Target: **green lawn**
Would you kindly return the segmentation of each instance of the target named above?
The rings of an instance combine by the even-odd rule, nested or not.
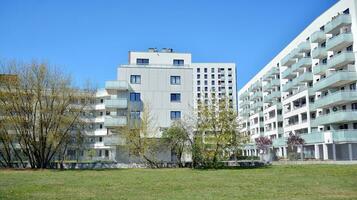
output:
[[[64,171],[46,170],[42,171],[22,170],[0,170],[0,199],[118,199],[261,199],[288,200],[301,199],[305,200],[318,199],[357,199],[357,165],[342,166],[338,165],[306,165],[302,166],[275,166],[257,169],[225,170],[155,169],[129,169],[107,170],[78,170]]]

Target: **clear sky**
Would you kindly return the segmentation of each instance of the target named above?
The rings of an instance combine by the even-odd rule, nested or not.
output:
[[[127,64],[128,50],[139,50],[144,51],[149,47],[169,47],[179,52],[192,52],[193,62],[233,62],[237,63],[238,81],[239,89],[276,55],[308,25],[317,17],[334,4],[338,0],[111,0],[59,0],[55,1],[35,0],[0,0],[0,58],[5,60],[14,59],[26,62],[33,60],[45,61],[62,68],[73,75],[77,85],[81,85],[85,80],[90,79],[100,87],[104,86],[105,80],[116,80],[116,69],[119,64]]]

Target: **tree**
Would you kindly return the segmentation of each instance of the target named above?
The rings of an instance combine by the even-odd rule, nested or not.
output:
[[[232,149],[237,149],[236,147],[241,143],[240,141],[242,138],[238,131],[238,124],[237,113],[231,106],[228,98],[217,99],[213,98],[212,102],[200,104],[198,106],[198,113],[197,132],[195,136],[193,151],[193,158],[198,159],[198,163],[194,161],[194,164],[198,164],[199,162],[203,162],[203,165],[210,165],[214,167],[218,166],[220,161],[224,160],[229,157],[230,154],[232,154]]]
[[[2,133],[14,133],[9,141],[1,140],[3,146],[9,146],[19,160],[22,156],[15,152],[21,152],[24,156],[32,168],[48,168],[56,156],[63,157],[69,144],[71,135],[75,127],[79,124],[83,122],[82,116],[90,105],[90,99],[92,99],[95,91],[90,89],[79,90],[74,87],[69,76],[45,63],[40,63],[34,62],[30,64],[25,64],[13,62],[2,66],[1,71],[5,74],[13,74],[16,78],[1,82],[0,97],[0,105],[2,117],[6,124],[3,128]],[[1,157],[5,152],[1,150]]]
[[[296,160],[298,159],[297,148],[298,146],[302,147],[302,146],[305,142],[303,138],[302,138],[298,135],[297,135],[290,133],[288,139],[287,138],[288,152],[288,156],[290,160]]]
[[[127,126],[117,129],[117,131],[123,135],[125,140],[125,145],[129,151],[130,154],[135,156],[146,163],[146,164],[152,168],[157,168],[159,167],[157,159],[157,154],[160,149],[160,147],[157,135],[158,131],[155,125],[153,117],[151,113],[150,106],[147,104],[143,104],[143,108],[142,110],[140,119],[134,119],[129,115],[130,120]]]
[[[264,153],[267,153],[267,151],[270,147],[272,144],[272,140],[270,138],[262,136],[261,136],[255,139],[255,141],[256,145],[258,150],[260,150]]]
[[[191,147],[190,136],[189,132],[186,130],[184,125],[182,121],[178,120],[173,123],[171,127],[164,131],[163,136],[164,140],[164,144],[167,144],[170,148],[171,150],[175,152],[177,162],[178,162],[179,167],[183,167],[182,161],[182,157],[184,152],[188,150]]]

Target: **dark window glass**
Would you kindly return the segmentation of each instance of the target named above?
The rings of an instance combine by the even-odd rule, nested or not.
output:
[[[181,94],[179,93],[171,93],[170,98],[171,102],[180,102],[181,100]]]
[[[130,83],[133,84],[141,84],[141,75],[131,75],[130,78]]]
[[[140,101],[140,93],[130,93],[130,101],[134,102],[139,101]]]
[[[180,59],[174,59],[173,61],[173,65],[178,66],[183,66],[184,64],[184,60]]]
[[[171,120],[176,120],[181,119],[181,112],[179,111],[171,111],[170,116]]]
[[[140,65],[148,65],[149,63],[149,59],[139,58],[137,58],[136,61],[137,64]]]
[[[179,76],[172,76],[171,75],[170,80],[171,85],[180,85],[181,83],[181,77]]]

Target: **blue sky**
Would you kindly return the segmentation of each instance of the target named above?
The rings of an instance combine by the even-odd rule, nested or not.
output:
[[[239,89],[277,54],[308,25],[317,17],[334,4],[337,0],[204,0],[109,0],[59,0],[55,1],[35,0],[0,0],[0,58],[5,60],[14,59],[26,62],[33,60],[45,61],[62,68],[67,72],[72,74],[77,85],[81,85],[86,80],[90,79],[99,87],[103,87],[105,80],[116,80],[116,69],[118,65],[128,63],[128,50],[145,50],[149,47],[170,47],[179,52],[192,52],[193,62],[233,62],[237,63]]]

